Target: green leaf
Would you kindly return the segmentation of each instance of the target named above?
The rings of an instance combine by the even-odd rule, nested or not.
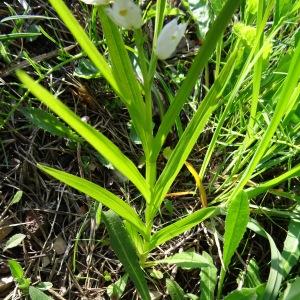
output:
[[[258,195],[267,191],[277,185],[291,178],[296,177],[300,175],[300,164],[299,164],[292,168],[288,171],[268,181],[260,184],[254,187],[249,188],[245,191],[250,199],[257,197]]]
[[[225,222],[225,232],[224,237],[223,256],[223,260],[225,268],[229,266],[231,259],[239,244],[246,230],[247,224],[248,223],[250,210],[249,209],[249,203],[247,194],[243,191],[238,194],[238,196],[229,204],[228,211]]]
[[[17,203],[21,200],[23,195],[23,191],[19,190],[21,191],[17,191],[13,198],[9,204],[10,205],[16,204]]]
[[[170,279],[166,279],[166,284],[167,290],[172,300],[181,300],[185,298],[185,294],[183,290],[178,283],[174,280]]]
[[[54,285],[50,282],[41,282],[37,284],[36,287],[40,290],[45,291],[51,289],[53,286]]]
[[[120,94],[117,83],[116,83],[115,79],[112,74],[111,70],[105,58],[101,55],[96,47],[89,38],[72,13],[65,4],[63,0],[49,0],[49,1],[66,26],[70,31],[81,47],[88,56],[93,63],[99,70],[103,76],[117,93]]]
[[[197,31],[198,37],[203,38],[204,38],[209,28],[210,18],[209,4],[208,1],[202,0],[188,0],[189,7],[193,18],[197,26]]]
[[[24,278],[24,272],[22,267],[19,262],[18,262],[15,260],[8,260],[8,264],[12,275],[15,280],[17,281]]]
[[[200,282],[200,300],[209,300],[214,299],[214,291],[216,286],[217,280],[217,269],[214,265],[213,260],[209,254],[203,251],[202,255],[205,259],[206,258],[209,264],[207,267],[201,269],[200,276],[201,281]]]
[[[41,33],[28,32],[26,33],[18,33],[4,34],[0,35],[0,42],[8,41],[13,40],[20,38],[31,38],[36,37],[41,35]]]
[[[244,287],[253,288],[263,283],[260,278],[260,276],[259,267],[256,262],[255,259],[251,259],[248,264],[247,267],[244,282]]]
[[[30,286],[29,289],[29,293],[31,300],[51,300],[52,298],[48,296],[43,292],[37,288],[32,286]]]
[[[242,300],[240,299],[247,300],[256,300],[257,298],[256,288],[243,288],[240,290],[238,290],[231,293],[224,298],[224,300]]]
[[[3,252],[11,248],[13,248],[20,245],[23,241],[25,239],[26,235],[22,234],[16,234],[14,235],[7,241],[3,250]]]
[[[199,51],[192,64],[184,81],[164,117],[154,141],[155,145],[155,149],[153,154],[154,158],[159,152],[169,132],[172,127],[184,104],[188,99],[190,94],[199,78],[199,76],[207,63],[224,31],[230,21],[232,16],[240,1],[238,0],[228,0],[222,9],[220,13],[212,25],[206,36],[203,46],[201,46]]]
[[[149,125],[151,130],[152,124],[148,124],[149,120],[146,120],[146,108],[142,96],[140,87],[136,77],[124,43],[118,27],[109,18],[103,8],[99,5],[98,10],[99,16],[106,41],[112,64],[112,71],[120,90],[122,91],[123,101],[127,106],[136,131],[144,146],[148,143],[148,138],[146,137],[145,130]]]
[[[107,287],[107,293],[110,298],[111,299],[116,300],[120,299],[125,290],[127,283],[128,279],[128,275],[127,273],[124,275],[118,280],[116,282],[112,284]]]
[[[136,252],[121,220],[113,211],[103,212],[103,219],[107,228],[110,238],[110,242],[111,246],[115,252],[129,276],[134,283],[140,295],[143,300],[150,300],[150,296],[145,277],[143,271],[140,266]]]
[[[206,219],[215,215],[220,212],[219,208],[215,207],[211,207],[207,208],[203,208],[189,215],[182,218],[170,225],[165,227],[154,234],[151,238],[149,247],[149,251],[150,251],[158,246],[188,230],[197,225]]]
[[[70,174],[66,172],[62,171],[39,164],[38,167],[43,171],[57,179],[100,202],[115,212],[136,227],[141,234],[145,234],[146,231],[145,226],[138,216],[136,212],[125,202],[112,193],[105,189],[85,179]]]
[[[298,300],[300,297],[300,277],[298,277],[292,282],[294,283],[288,283],[288,285],[284,292],[282,300]]]
[[[101,75],[101,73],[89,59],[85,58],[82,59],[78,61],[78,64],[75,69],[73,75],[80,78],[88,79],[95,78],[99,78]]]
[[[74,133],[70,128],[66,126],[59,120],[51,114],[40,109],[34,108],[24,108],[26,109],[22,109],[22,112],[25,116],[33,125],[46,131],[53,135],[64,138],[66,137],[70,139],[71,140],[78,142],[82,141],[77,134]]]
[[[210,266],[209,265],[209,264],[206,258],[205,258],[201,255],[194,252],[182,252],[174,255],[161,260],[157,260],[156,262],[159,263],[176,264],[178,267],[192,269],[206,267]]]
[[[138,188],[145,198],[146,200],[149,199],[150,191],[145,180],[131,160],[122,153],[119,148],[106,137],[91,126],[83,121],[64,104],[43,87],[22,71],[18,71],[17,74],[19,78],[26,86],[39,100],[45,104],[62,119],[80,135],[89,143],[106,159],[112,163],[116,169],[117,169],[133,183]]]
[[[271,300],[276,299],[280,288],[283,277],[281,266],[281,262],[282,258],[280,253],[276,246],[275,242],[272,238],[255,220],[251,219],[248,224],[247,227],[255,232],[260,235],[268,239],[270,245],[271,251],[271,266],[266,287],[263,294],[259,299],[266,300]]]
[[[162,173],[156,182],[154,194],[154,203],[153,215],[156,213],[169,189],[188,157],[210,117],[219,104],[219,98],[231,77],[234,67],[236,59],[236,51],[233,51],[230,56],[226,64],[222,70],[219,76],[204,99],[200,104],[196,112],[184,132],[175,148],[171,153],[170,157]],[[154,140],[154,147],[153,145],[154,152],[159,150],[158,145],[156,145]]]
[[[284,244],[282,255],[282,262],[281,266],[282,268],[283,276],[286,277],[294,266],[298,263],[300,255],[300,220],[298,219],[291,219],[289,225],[287,235]],[[297,211],[299,211],[299,206],[297,206]]]

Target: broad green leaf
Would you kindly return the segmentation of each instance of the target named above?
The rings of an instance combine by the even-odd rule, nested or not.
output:
[[[143,271],[140,266],[136,252],[128,235],[122,221],[113,211],[103,212],[103,219],[107,228],[110,238],[110,243],[118,258],[121,262],[124,268],[129,275],[130,279],[134,282],[135,286],[140,294],[141,298],[144,300],[150,300],[150,296],[145,277]]]
[[[68,127],[58,119],[51,114],[40,109],[36,108],[24,108],[26,109],[22,109],[22,112],[25,116],[31,123],[37,127],[42,129],[56,136],[65,138],[65,137],[78,142],[83,140]]]
[[[243,190],[233,201],[229,204],[228,211],[225,222],[224,245],[223,248],[223,261],[226,269],[229,266],[231,259],[239,244],[246,230],[247,224],[248,223],[250,210],[249,209],[249,203],[247,195]]]
[[[281,266],[282,257],[273,239],[256,221],[251,219],[247,226],[247,227],[255,232],[260,235],[268,239],[270,245],[271,251],[271,265],[267,283],[264,291],[262,295],[259,299],[262,300],[273,300],[277,299],[277,297],[283,277]]]
[[[156,263],[160,263],[173,264],[177,265],[178,267],[192,269],[206,267],[208,267],[209,264],[206,258],[199,254],[194,252],[182,252],[174,255],[161,260],[156,261]]]
[[[219,208],[215,207],[211,207],[207,208],[203,208],[189,215],[182,218],[170,225],[165,227],[154,234],[151,238],[149,247],[149,251],[150,251],[158,246],[188,230],[197,225],[206,219],[215,215],[220,212]]]
[[[22,234],[16,234],[14,235],[7,241],[3,250],[3,252],[11,248],[13,248],[20,245],[26,237],[26,235]]]
[[[124,275],[118,280],[116,282],[112,284],[107,287],[107,293],[110,298],[111,299],[116,300],[120,299],[125,290],[127,283],[128,279],[128,275],[127,273]]]
[[[284,245],[282,255],[282,263],[281,267],[282,267],[283,276],[286,277],[294,266],[298,263],[300,255],[300,220],[298,219],[291,219],[289,225],[286,238],[284,242]],[[297,211],[299,211],[299,206],[297,206]]]
[[[288,285],[284,292],[283,296],[281,300],[298,300],[300,297],[300,277],[298,277],[292,282],[294,283],[288,283]]]
[[[117,169],[132,182],[138,188],[147,201],[149,198],[150,191],[145,180],[131,160],[124,155],[116,145],[112,143],[109,139],[88,124],[84,122],[64,104],[43,87],[22,71],[18,71],[17,74],[19,78],[26,86],[41,102],[45,104],[62,119],[89,143],[106,159],[112,163],[116,169]]]
[[[206,36],[204,43],[194,60],[182,85],[178,91],[174,99],[164,117],[154,141],[155,147],[153,157],[157,157],[158,154],[169,132],[181,110],[184,103],[186,102],[198,79],[204,67],[207,63],[224,31],[230,21],[232,16],[240,1],[238,0],[229,0],[225,4],[220,13],[212,25]]]
[[[146,231],[145,226],[138,216],[136,212],[125,202],[112,193],[96,184],[89,181],[80,177],[72,175],[66,172],[62,171],[39,164],[38,167],[43,171],[55,178],[74,188],[83,193],[100,202],[104,205],[113,210],[113,211],[136,227],[141,234],[145,234]]]
[[[13,277],[16,281],[24,278],[24,272],[22,267],[19,262],[18,262],[15,260],[8,260],[8,264],[12,275]]]
[[[90,59],[94,64],[100,71],[105,79],[109,82],[113,89],[120,95],[120,92],[117,84],[113,76],[110,68],[104,57],[100,54],[96,47],[89,38],[83,29],[75,18],[72,13],[65,4],[63,0],[49,0],[50,3],[62,20],[66,26],[70,31],[81,47],[86,53]]]
[[[166,285],[168,293],[170,296],[172,300],[181,300],[185,298],[185,294],[183,290],[178,283],[174,280],[170,279],[166,279]]]
[[[29,291],[30,299],[33,300],[49,300],[54,299],[48,296],[43,292],[39,289],[33,286],[31,286],[29,287]]]
[[[205,36],[209,28],[210,18],[210,12],[209,5],[208,1],[202,0],[187,0],[191,13],[192,17],[197,25],[197,31],[198,37],[203,39]]]
[[[31,280],[28,278],[26,278],[24,272],[20,263],[15,260],[8,260],[8,264],[12,275],[14,279],[18,285],[19,289],[23,290],[26,294],[28,291],[28,289],[31,283]]]
[[[256,300],[257,298],[256,288],[243,288],[243,289],[235,291],[231,293],[224,298],[224,300],[242,300],[240,299],[247,300]]]
[[[203,251],[202,255],[205,259],[206,258],[209,263],[210,264],[206,267],[201,269],[200,276],[200,300],[209,300],[214,299],[214,291],[216,286],[217,280],[217,269],[214,264],[213,260],[209,254]]]

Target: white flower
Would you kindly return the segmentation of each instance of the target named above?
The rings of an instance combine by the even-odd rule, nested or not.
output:
[[[141,27],[142,25],[142,13],[140,7],[130,0],[117,0],[112,6],[112,8],[108,8],[106,11],[107,13],[114,22],[118,25],[125,28],[126,29],[136,29]]]
[[[83,2],[87,4],[96,5],[105,5],[109,3],[109,0],[80,0]]]
[[[170,22],[164,26],[158,37],[157,44],[155,52],[159,59],[164,60],[170,57],[174,52],[180,41],[184,35],[187,25],[187,23],[185,23],[177,24],[177,19],[175,19]]]

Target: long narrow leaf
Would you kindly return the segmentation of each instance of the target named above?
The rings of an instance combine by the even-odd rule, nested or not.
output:
[[[18,71],[17,74],[19,78],[26,86],[30,91],[34,95],[43,103],[45,104],[62,119],[80,135],[89,143],[106,159],[135,185],[147,200],[149,199],[150,191],[145,180],[131,160],[124,155],[117,146],[102,134],[88,124],[84,122],[64,104],[43,87],[22,71]]]
[[[72,175],[66,172],[62,171],[42,165],[38,165],[39,168],[46,173],[70,186],[98,201],[102,203],[109,208],[136,227],[141,234],[145,234],[146,231],[145,226],[136,213],[129,205],[119,198],[112,193],[101,187],[100,186],[80,177]]]
[[[215,83],[211,88],[209,92],[199,106],[195,114],[185,130],[174,150],[155,186],[154,199],[153,215],[156,213],[160,205],[173,182],[183,165],[200,135],[213,111],[218,107],[218,101],[221,93],[230,79],[235,64],[236,56],[236,51],[233,51]]]
[[[297,84],[300,77],[300,43],[298,43],[291,61],[290,64],[288,74],[285,80],[282,88],[279,94],[275,96],[274,102],[278,102],[277,103],[273,117],[265,133],[261,139],[257,147],[256,151],[248,165],[246,169],[243,173],[240,180],[234,189],[229,200],[230,201],[241,191],[250,178],[256,167],[265,153],[267,149],[270,145],[270,142],[279,125],[282,118],[287,110],[287,106],[289,105],[289,101],[285,100],[290,98]]]
[[[146,110],[139,85],[126,49],[120,32],[118,28],[108,17],[101,6],[99,6],[98,11],[109,52],[112,65],[113,74],[124,97],[131,117],[134,123],[137,132],[142,141],[143,145],[147,147],[147,139],[145,129],[148,125],[145,115]]]
[[[154,150],[153,157],[157,157],[158,154],[170,130],[181,110],[183,105],[187,100],[198,79],[200,74],[207,63],[224,31],[230,21],[232,16],[240,1],[238,0],[228,0],[208,32],[204,44],[200,49],[182,85],[176,95],[167,112],[164,117],[154,141],[155,145]]]
[[[104,221],[109,233],[110,239],[110,243],[117,256],[121,262],[124,267],[130,278],[134,283],[140,295],[143,300],[150,300],[150,296],[149,291],[145,277],[143,272],[140,266],[136,252],[121,220],[116,214],[111,211],[103,213],[103,217]]]
[[[265,192],[271,188],[289,179],[300,175],[300,164],[287,171],[279,176],[268,181],[260,184],[254,187],[249,188],[245,191],[250,199],[257,197],[260,194]]]
[[[294,266],[296,265],[299,260],[300,256],[300,221],[297,219],[293,219],[293,217],[290,221],[286,238],[284,244],[284,246],[282,254],[282,268],[283,276],[286,277]],[[299,205],[298,207],[298,212],[299,210]]]
[[[81,47],[86,53],[93,63],[101,72],[104,77],[110,84],[115,91],[120,94],[117,84],[113,76],[110,68],[104,57],[100,54],[96,47],[91,41],[83,29],[75,18],[71,12],[62,0],[49,0],[52,6],[56,11],[64,23],[73,35],[80,45]]]
[[[276,246],[275,242],[269,234],[254,220],[250,220],[247,227],[255,232],[260,235],[268,239],[270,245],[271,251],[271,267],[266,287],[262,297],[258,298],[261,300],[273,300],[277,299],[277,297],[283,277],[281,267],[281,262],[282,258],[280,253]]]
[[[149,252],[156,247],[188,230],[197,225],[206,219],[215,215],[220,212],[219,208],[215,207],[210,207],[208,208],[204,208],[197,211],[191,214],[160,230],[152,236],[149,248]]]

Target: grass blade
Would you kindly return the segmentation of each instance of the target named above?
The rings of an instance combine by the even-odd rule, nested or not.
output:
[[[111,162],[114,166],[117,169],[135,185],[147,200],[149,199],[150,192],[145,180],[131,160],[124,155],[117,146],[102,134],[88,124],[84,122],[64,104],[43,87],[35,81],[23,71],[18,71],[17,74],[19,78],[31,92],[35,96],[43,103],[45,104],[90,144],[107,160]]]
[[[69,174],[69,173],[52,168],[42,165],[38,165],[39,168],[46,173],[59,180],[83,193],[100,202],[115,212],[136,227],[141,234],[145,234],[146,229],[143,223],[140,219],[135,211],[125,202],[107,190],[85,179]]]
[[[209,300],[214,299],[214,291],[216,286],[217,280],[217,269],[214,265],[213,261],[211,257],[208,253],[204,252],[203,251],[202,255],[205,259],[206,258],[209,263],[210,264],[206,267],[201,269],[200,276],[200,292],[201,290],[200,296],[200,300]]]
[[[155,146],[154,149],[153,157],[157,157],[158,154],[169,132],[181,110],[183,105],[187,100],[198,79],[200,74],[207,63],[224,31],[230,21],[232,16],[240,1],[238,0],[228,0],[222,10],[211,27],[206,36],[205,41],[194,60],[192,65],[182,85],[178,91],[174,99],[164,117],[154,141]]]
[[[284,292],[282,299],[285,300],[297,300],[299,299],[300,291],[300,277],[297,277],[293,283],[288,283],[288,285],[285,291]]]
[[[290,102],[285,99],[290,99],[297,84],[300,77],[300,43],[298,43],[293,56],[291,60],[288,73],[280,93],[275,95],[276,99],[273,99],[275,103],[277,103],[273,117],[269,125],[259,143],[257,147],[256,151],[248,165],[246,169],[243,173],[240,180],[234,189],[229,200],[230,202],[241,191],[250,178],[255,169],[257,165],[260,161],[268,147],[270,147],[270,142],[279,125],[282,118],[286,112],[288,106]]]
[[[197,111],[188,125],[175,148],[172,152],[171,156],[167,163],[167,164],[157,182],[155,186],[154,196],[155,194],[154,203],[153,215],[156,213],[160,205],[173,182],[182,167],[195,144],[200,134],[206,125],[209,118],[213,112],[218,106],[218,101],[221,94],[230,78],[235,65],[236,55],[236,51],[233,51],[218,78],[213,85],[203,101],[201,103]]]
[[[265,192],[277,185],[289,179],[300,175],[300,164],[294,167],[288,171],[277,177],[266,182],[260,184],[255,187],[248,188],[245,192],[247,193],[249,199],[251,199],[256,197],[260,194]]]
[[[121,220],[113,211],[103,212],[103,217],[104,221],[109,233],[110,239],[110,243],[117,256],[121,262],[129,276],[134,283],[140,295],[143,300],[150,300],[150,296],[149,291],[145,277],[143,272],[140,266],[136,252]]]
[[[160,230],[153,235],[150,241],[150,245],[148,250],[150,251],[158,246],[171,239],[190,229],[206,219],[215,215],[219,213],[219,208],[215,207],[211,207],[207,208],[203,208],[191,214]]]

